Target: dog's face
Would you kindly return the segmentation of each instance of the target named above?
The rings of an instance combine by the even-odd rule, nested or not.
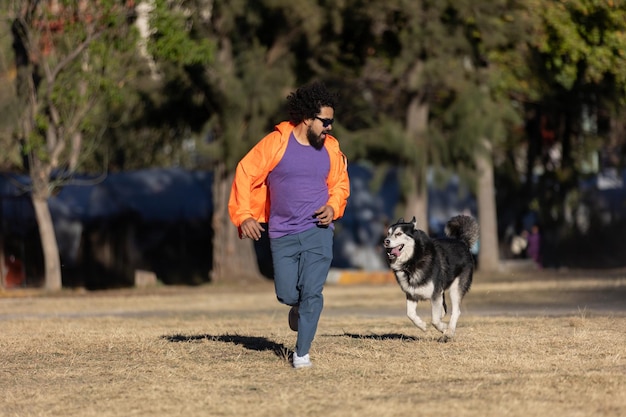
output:
[[[410,259],[415,251],[416,247],[415,233],[419,232],[416,226],[415,218],[413,218],[412,222],[406,222],[402,219],[398,220],[398,222],[388,228],[388,232],[383,244],[387,254],[388,261],[391,266],[404,264]]]

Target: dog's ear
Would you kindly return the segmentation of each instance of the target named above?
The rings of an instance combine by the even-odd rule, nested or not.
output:
[[[401,219],[400,217],[396,223],[397,224],[404,223],[404,219],[402,216]]]
[[[416,218],[414,215],[411,221],[411,222],[413,225],[415,230],[419,229],[418,228]]]

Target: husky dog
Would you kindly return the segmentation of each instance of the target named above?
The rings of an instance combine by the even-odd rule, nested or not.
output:
[[[445,343],[454,336],[457,323],[460,313],[461,300],[470,288],[473,278],[474,262],[470,249],[477,241],[479,234],[478,224],[474,218],[462,214],[449,219],[445,227],[446,238],[431,238],[423,231],[418,229],[415,218],[410,222],[405,222],[403,218],[389,227],[387,236],[383,244],[386,251],[389,265],[394,272],[397,282],[406,295],[407,303],[407,315],[420,330],[426,331],[426,323],[417,315],[416,308],[419,300],[430,300],[432,311],[432,325],[444,335],[438,340]],[[448,289],[451,305],[451,313],[449,323],[441,322],[446,313],[446,307],[444,293]]]

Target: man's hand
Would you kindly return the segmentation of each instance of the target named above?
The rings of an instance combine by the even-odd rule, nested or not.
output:
[[[333,220],[334,215],[334,211],[332,207],[328,205],[323,206],[315,212],[314,217],[318,219],[318,226],[327,226],[331,224]]]
[[[253,218],[247,218],[240,226],[240,232],[241,230],[240,239],[249,238],[257,241],[261,238],[261,233],[266,230]]]

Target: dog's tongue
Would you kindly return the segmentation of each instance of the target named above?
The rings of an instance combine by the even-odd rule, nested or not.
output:
[[[401,251],[400,248],[401,247],[395,247],[391,249],[390,254],[391,255],[397,257],[399,256]]]

